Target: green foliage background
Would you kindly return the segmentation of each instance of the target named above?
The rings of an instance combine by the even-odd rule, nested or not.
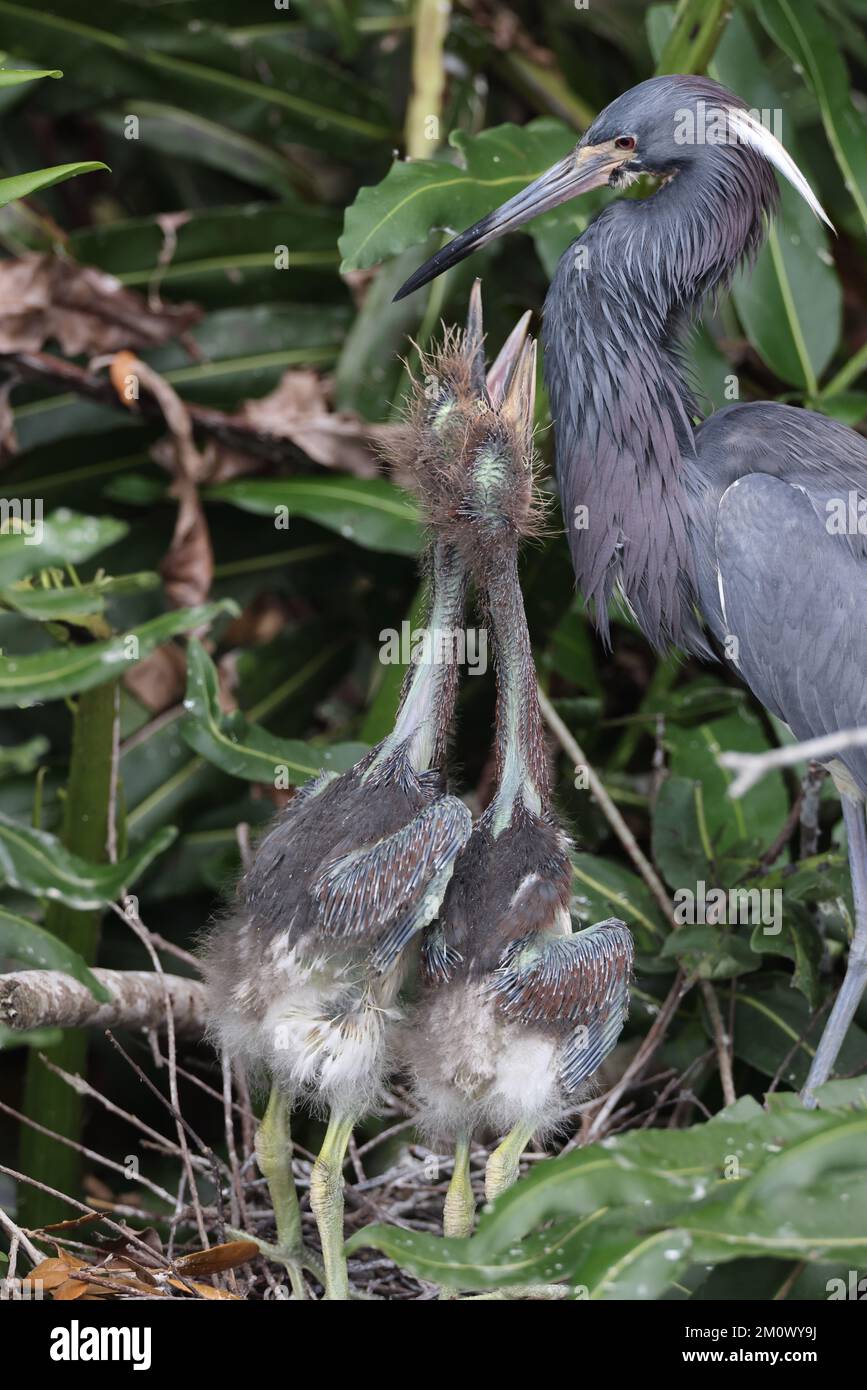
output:
[[[867,116],[865,0],[751,0],[649,5],[623,0],[581,8],[561,0],[501,5],[296,0],[290,5],[209,0],[116,3],[102,19],[90,0],[53,0],[38,9],[0,0],[0,43],[7,69],[32,68],[28,82],[0,82],[0,243],[7,260],[38,253],[101,269],[156,303],[199,305],[198,322],[140,355],[191,405],[232,414],[300,369],[327,380],[332,412],[355,437],[398,420],[405,367],[445,323],[461,321],[471,276],[483,275],[488,342],[495,349],[524,308],[539,310],[555,261],[608,195],[564,206],[396,307],[390,295],[444,234],[474,221],[563,155],[602,104],[654,71],[707,71],[757,106],[783,112],[783,137],[839,229],[834,240],[787,187],[781,217],[756,265],[692,339],[690,357],[709,409],[732,395],[803,402],[857,427],[867,416]],[[322,766],[345,767],[390,727],[401,672],[379,664],[380,631],[416,613],[420,532],[413,502],[385,477],[316,463],[298,433],[200,492],[215,562],[200,603],[169,608],[159,569],[170,547],[178,505],[151,450],[165,432],[161,420],[37,371],[7,342],[2,495],[45,504],[43,544],[0,534],[0,964],[61,967],[94,984],[88,966],[146,967],[142,948],[105,905],[132,887],[144,922],[166,939],[188,948],[239,867],[237,825],[259,826],[272,812],[274,763],[297,785]],[[671,891],[690,883],[783,889],[783,931],[697,926],[674,932],[565,758],[559,760],[559,802],[574,831],[576,915],[587,923],[616,912],[634,929],[640,960],[626,1042],[634,1046],[652,1023],[679,970],[709,984],[731,1035],[738,1105],[724,1114],[707,990],[686,992],[652,1067],[666,1079],[628,1094],[621,1138],[538,1165],[464,1243],[384,1229],[360,1234],[422,1277],[475,1287],[567,1278],[599,1297],[824,1297],[826,1280],[864,1261],[867,1202],[863,1166],[867,1012],[848,1039],[823,1111],[807,1116],[794,1100],[840,970],[852,915],[837,801],[823,791],[817,844],[803,847],[790,816],[799,778],[775,773],[735,804],[715,758],[720,749],[762,750],[787,735],[719,670],[655,658],[619,612],[612,652],[602,651],[573,592],[565,541],[554,533],[525,556],[523,579],[539,677]],[[110,1086],[126,1074],[102,1041],[72,1034],[24,1038],[0,1024],[0,1096],[64,1135],[81,1132],[80,1102],[21,1043]],[[465,680],[454,759],[467,792],[486,784],[492,707],[491,678]],[[63,1191],[78,1190],[77,1153],[7,1124],[0,1157]],[[129,668],[173,641],[187,684],[155,711],[126,680]],[[21,1188],[19,1218],[36,1225],[62,1209]],[[235,711],[221,703],[217,663],[232,682]],[[550,450],[544,397],[539,401],[542,450]]]

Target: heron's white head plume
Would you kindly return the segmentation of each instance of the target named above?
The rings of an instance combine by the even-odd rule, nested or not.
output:
[[[765,157],[787,180],[806,202],[816,217],[823,221],[833,231],[836,231],[806,178],[795,162],[775,135],[748,110],[729,106],[728,111],[730,128],[739,142],[754,149]]]

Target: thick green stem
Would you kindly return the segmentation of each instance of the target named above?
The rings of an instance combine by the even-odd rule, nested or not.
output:
[[[451,5],[448,0],[417,0],[414,18],[414,34],[412,64],[412,90],[407,109],[405,134],[407,158],[431,158],[441,140],[440,116],[445,85],[443,50],[449,27]]]
[[[733,12],[732,0],[680,0],[665,47],[657,63],[656,74],[679,73],[689,74],[706,72]]]
[[[102,863],[107,857],[112,786],[113,747],[118,688],[114,682],[79,695],[74,720],[72,749],[61,838],[65,847],[89,862]],[[34,1051],[28,1058],[22,1110],[45,1127],[72,1140],[78,1140],[81,1126],[81,1096],[41,1064]],[[20,1169],[35,1179],[70,1195],[79,1196],[81,1161],[77,1152],[25,1126],[21,1132]],[[46,929],[75,949],[90,964],[95,963],[102,911],[78,911],[59,903],[51,903],[45,916]],[[18,1223],[32,1228],[70,1216],[69,1206],[34,1188],[25,1187],[19,1192]],[[74,1074],[85,1072],[88,1036],[84,1030],[67,1030],[51,1056],[56,1065]]]

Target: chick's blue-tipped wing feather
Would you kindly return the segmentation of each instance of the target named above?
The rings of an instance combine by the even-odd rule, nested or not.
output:
[[[448,983],[455,969],[463,959],[462,954],[449,944],[441,923],[435,923],[425,933],[422,945],[421,964],[424,983],[430,986]]]
[[[632,935],[621,920],[611,919],[572,935],[553,937],[540,933],[518,940],[505,952],[492,984],[505,1016],[530,1025],[555,1026],[574,1025],[568,1033],[560,1058],[560,1078],[567,1092],[577,1091],[597,1069],[614,1046],[626,1020],[634,952]]]
[[[614,990],[614,996],[609,1010],[586,1024],[580,1024],[570,1035],[562,1051],[560,1061],[560,1077],[564,1087],[569,1092],[577,1092],[597,1070],[616,1044],[628,1015],[629,991],[628,982],[625,978]]]
[[[336,858],[324,865],[310,889],[318,912],[317,931],[325,935],[348,938],[389,938],[391,952],[434,917],[455,859],[471,831],[471,815],[456,797],[443,796],[422,809],[401,829],[374,844]]]
[[[526,1023],[548,1023],[587,1022],[609,1012],[631,975],[634,953],[632,936],[625,924],[617,919],[610,919],[578,933],[554,936],[539,932],[517,940],[505,952],[491,983],[505,1016]]]

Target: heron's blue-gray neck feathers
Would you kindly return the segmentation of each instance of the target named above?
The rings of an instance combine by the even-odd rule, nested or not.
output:
[[[740,262],[756,252],[778,193],[773,174],[763,157],[740,146],[710,146],[703,161],[691,163],[644,202],[615,202],[562,257],[545,303],[545,369],[556,433],[556,466],[566,528],[579,588],[592,607],[602,636],[608,637],[607,605],[618,584],[648,639],[660,649],[672,644],[695,651],[708,651],[695,611],[694,578],[683,471],[693,465],[696,407],[687,379],[681,347],[684,330],[705,299],[725,287]]]
[[[439,540],[433,547],[431,566],[431,596],[426,624],[428,639],[422,658],[408,669],[393,730],[384,741],[375,765],[380,763],[405,743],[409,760],[415,772],[422,773],[431,768],[441,768],[445,762],[457,690],[456,638],[463,628],[467,583],[467,570],[456,546]]]
[[[517,568],[517,549],[515,545],[505,545],[497,564],[486,578],[484,597],[497,667],[496,758],[497,791],[486,816],[495,837],[511,823],[515,805],[519,798],[536,817],[548,808],[550,793],[541,714],[536,687],[536,676]]]

